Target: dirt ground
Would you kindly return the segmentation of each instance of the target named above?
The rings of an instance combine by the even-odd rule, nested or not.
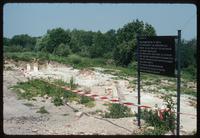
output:
[[[14,85],[20,81],[27,81],[28,75],[24,76],[17,68],[15,64],[9,62],[6,66],[11,66],[10,70],[4,70],[3,75],[4,80],[3,83],[3,100],[4,104],[3,109],[4,121],[3,125],[5,134],[14,135],[30,135],[34,134],[47,135],[45,134],[56,135],[91,135],[95,134],[102,135],[134,135],[138,130],[136,117],[116,119],[106,119],[97,114],[90,114],[98,110],[106,110],[106,108],[102,101],[96,101],[96,106],[92,108],[87,108],[82,105],[74,103],[58,107],[54,106],[50,99],[47,99],[43,97],[37,97],[35,101],[19,100],[14,92],[9,87]],[[113,98],[119,98],[119,95],[123,101],[137,103],[137,97],[136,88],[132,89],[128,88],[128,80],[115,80],[115,76],[101,73],[97,70],[95,71],[79,70],[66,66],[52,63],[47,67],[39,67],[39,71],[29,71],[29,77],[34,78],[42,77],[43,78],[51,77],[64,80],[65,81],[69,81],[72,76],[75,78],[75,83],[76,83],[85,88],[90,88],[92,93]],[[190,134],[191,132],[196,130],[196,117],[181,115],[181,134]],[[162,107],[163,100],[157,95],[142,91],[141,100],[144,104],[153,106],[157,104]],[[183,95],[181,98],[181,112],[196,114],[196,108],[190,105],[191,99],[189,96]],[[36,113],[43,105],[50,114],[44,114]],[[18,63],[18,67],[26,69],[26,64],[22,64]],[[131,107],[133,112],[137,112],[137,107]],[[32,104],[32,106],[27,106],[27,103]],[[108,90],[113,90],[110,94]],[[78,113],[74,110],[78,110]]]

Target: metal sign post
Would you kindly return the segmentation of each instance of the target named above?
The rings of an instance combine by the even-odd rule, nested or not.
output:
[[[178,30],[178,37],[177,52],[177,136],[179,136],[180,124],[180,84],[181,86],[180,74],[181,70],[180,69],[180,50],[181,36],[181,30]]]
[[[138,42],[138,35],[137,37],[137,53],[138,67],[138,105],[140,105],[140,54]],[[141,125],[140,124],[140,106],[138,106],[138,123],[139,129]]]
[[[138,75],[138,105],[141,105],[140,104],[140,72],[142,72],[160,75],[177,78],[177,128],[177,135],[179,135],[180,117],[180,50],[181,34],[181,30],[178,30],[178,37],[177,36],[138,36],[137,34],[137,51],[138,69],[137,67]],[[175,72],[175,39],[176,39],[178,38],[177,51],[176,50],[177,68],[177,75]],[[141,126],[140,122],[141,112],[141,108],[138,106],[138,126],[140,127]]]

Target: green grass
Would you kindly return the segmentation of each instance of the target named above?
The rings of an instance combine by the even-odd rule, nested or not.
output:
[[[116,66],[112,64],[108,64],[106,59],[100,58],[94,58],[92,59],[87,57],[83,57],[75,54],[72,54],[67,57],[55,56],[57,55],[43,53],[41,52],[5,52],[4,54],[4,58],[7,59],[12,59],[16,61],[22,60],[23,61],[31,61],[35,59],[36,58],[40,59],[40,61],[51,60],[51,61],[55,61],[59,63],[67,64],[79,69],[97,67],[102,67],[106,69],[104,72],[106,73],[113,74],[117,76],[136,76],[137,74],[137,68],[131,67],[126,67]],[[174,81],[176,81],[175,78],[172,78],[164,76],[157,75],[146,73],[141,73],[141,79],[150,79],[148,78],[160,79],[160,78],[169,80]],[[183,69],[182,72],[182,78],[183,78],[190,81],[196,81],[195,77],[185,69]],[[120,70],[118,71],[113,71],[113,69],[116,70]]]
[[[106,118],[119,118],[130,117],[134,116],[131,111],[130,108],[127,107],[120,104],[110,104],[108,108],[109,110],[109,112],[106,112],[104,116]]]
[[[94,101],[90,98],[85,96],[81,96],[80,101],[80,102],[78,103],[83,104],[87,107],[91,107],[90,108],[95,106],[95,105]]]
[[[93,58],[93,59],[86,57],[82,57],[78,55],[72,54],[67,57],[62,57],[51,54],[47,54],[40,52],[5,52],[4,54],[4,58],[9,59],[13,59],[16,61],[22,60],[23,61],[29,61],[29,62],[36,58],[38,58],[40,63],[41,62],[47,60],[56,61],[56,62],[65,64],[73,66],[75,68],[82,69],[87,68],[91,69],[94,67],[101,67],[105,69],[103,72],[108,74],[112,74],[118,77],[114,78],[117,79],[127,79],[127,77],[137,77],[137,69],[133,67],[126,67],[116,66],[112,64],[107,64],[106,59],[100,58]],[[144,85],[149,85],[154,84],[159,85],[162,79],[163,80],[167,80],[176,83],[176,78],[169,77],[151,74],[149,73],[141,73],[141,80],[148,80],[148,82]],[[183,69],[182,72],[182,76],[181,76],[184,80],[185,81],[181,83],[187,83],[188,81],[192,81],[196,82],[196,80],[194,76],[185,69]],[[191,90],[190,90],[183,88],[183,93],[195,96],[197,94]],[[24,97],[30,97],[35,94],[33,93],[25,93],[27,94],[22,96]],[[174,91],[175,90],[174,86],[165,89]],[[69,86],[71,85],[65,84],[62,85]],[[63,83],[61,82],[57,82],[61,84]]]
[[[197,97],[197,91],[194,90],[190,88],[181,88],[181,93],[184,94],[191,95],[195,97]]]
[[[54,78],[53,83],[61,86],[70,86],[69,83],[66,82],[60,79],[55,79]]]
[[[197,92],[194,92],[196,91],[191,88],[187,88],[186,86],[182,86],[181,89],[181,94],[185,94],[190,95],[196,97],[197,97]],[[163,86],[160,88],[166,89],[164,90],[172,91],[176,92],[177,90],[177,89],[176,85],[173,85],[169,86]]]
[[[55,106],[59,106],[63,105],[63,101],[61,98],[62,96],[65,100],[70,101],[75,101],[88,107],[92,107],[95,106],[94,99],[85,96],[81,96],[70,91],[67,91],[61,88],[54,86],[53,85],[48,83],[43,80],[39,79],[33,79],[35,80],[30,80],[26,82],[21,82],[16,85],[12,87],[17,93],[18,97],[26,99],[31,100],[35,97],[39,96],[43,96],[47,94],[48,96],[52,97],[53,100],[51,101],[53,102]],[[66,82],[55,80],[61,84],[65,84]],[[22,91],[23,89],[23,93]]]
[[[43,105],[36,113],[46,114],[50,114],[49,113],[45,108]]]
[[[116,75],[121,76],[126,76],[135,75],[135,70],[132,68],[128,68],[112,65],[111,65],[106,62],[108,60],[101,58],[93,58],[93,59],[86,57],[82,57],[78,55],[73,54],[68,56],[69,57],[62,57],[51,54],[47,54],[40,52],[5,52],[4,54],[4,58],[7,59],[12,59],[16,61],[22,60],[23,61],[31,61],[35,59],[36,58],[40,59],[40,61],[51,60],[51,61],[55,61],[59,63],[67,64],[79,69],[97,67],[103,67],[109,70],[110,69],[116,69],[121,71],[117,72],[116,71]]]

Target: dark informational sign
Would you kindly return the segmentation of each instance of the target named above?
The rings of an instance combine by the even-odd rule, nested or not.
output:
[[[173,36],[141,36],[143,37],[138,37],[138,45],[139,49],[138,50],[140,71],[143,72],[149,73],[162,75],[171,77],[175,77],[175,37]]]

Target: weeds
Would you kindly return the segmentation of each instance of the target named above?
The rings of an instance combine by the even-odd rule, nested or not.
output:
[[[74,78],[72,76],[70,79],[70,87],[71,89],[75,89],[76,88],[76,84],[74,84]]]
[[[83,104],[87,107],[91,107],[90,108],[95,106],[94,100],[92,98],[84,96],[81,96],[80,101],[80,102],[78,103]]]
[[[117,118],[130,117],[134,116],[131,112],[130,108],[127,107],[120,104],[110,104],[108,110],[109,108],[109,112],[106,112],[104,117],[107,118]]]
[[[141,110],[141,118],[144,119],[147,124],[154,127],[156,129],[152,130],[144,130],[143,134],[146,135],[162,135],[169,131],[171,131],[173,132],[175,128],[175,114],[171,112],[169,112],[174,110],[174,106],[175,104],[172,99],[170,95],[167,95],[164,99],[164,101],[166,105],[167,108],[169,108],[169,111],[166,111],[163,114],[163,119],[160,119],[156,111],[150,110],[148,111],[147,109]]]
[[[36,113],[46,114],[50,114],[49,113],[45,108],[43,105]]]
[[[53,102],[55,106],[60,106],[64,104],[63,100],[68,101],[76,101],[81,104],[83,104],[88,107],[92,107],[95,106],[94,99],[84,96],[80,96],[72,92],[67,90],[67,91],[63,89],[52,85],[42,80],[38,79],[33,79],[35,80],[30,80],[27,82],[21,82],[11,88],[15,88],[13,89],[16,90],[18,97],[30,100],[34,98],[34,97],[47,95],[51,97],[52,97],[53,100],[51,101]],[[56,82],[62,83],[64,83],[60,81],[58,81]],[[60,98],[63,97],[63,99]],[[68,85],[70,85],[69,83]]]
[[[53,102],[55,106],[59,106],[63,105],[63,100],[59,97],[55,97],[53,100]]]

